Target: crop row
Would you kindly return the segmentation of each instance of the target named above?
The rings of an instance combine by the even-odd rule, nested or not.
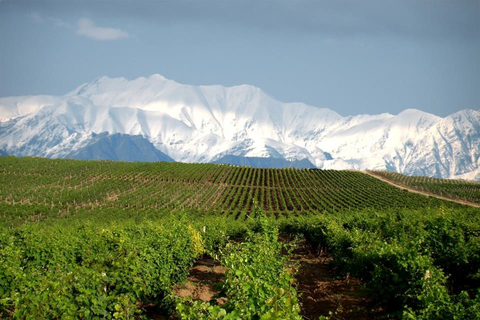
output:
[[[381,211],[369,210],[348,214],[334,214],[298,217],[294,222],[286,222],[285,229],[290,232],[302,232],[310,242],[321,247],[333,257],[333,264],[341,274],[356,277],[366,285],[374,302],[394,318],[411,319],[478,319],[480,315],[480,283],[478,275],[480,263],[480,217],[478,209],[441,209],[404,210],[389,210]]]
[[[92,209],[110,207],[126,210],[156,211],[161,210],[187,210],[207,214],[226,214],[241,218],[247,218],[251,212],[254,199],[258,202],[262,210],[268,214],[277,216],[281,215],[331,212],[372,208],[380,209],[395,207],[415,208],[422,207],[439,206],[442,201],[413,194],[389,185],[360,172],[327,170],[265,169],[204,164],[158,163],[118,163],[94,161],[57,160],[7,157],[0,159],[0,201],[8,205],[19,204],[42,208],[41,212],[50,207],[52,212],[60,215],[84,208]],[[8,223],[8,217],[5,217],[4,223]]]
[[[374,174],[401,185],[410,187],[420,191],[431,193],[453,199],[466,201],[480,204],[480,182],[472,181],[448,179],[443,179],[419,176],[408,176],[394,172],[384,171],[370,171]]]

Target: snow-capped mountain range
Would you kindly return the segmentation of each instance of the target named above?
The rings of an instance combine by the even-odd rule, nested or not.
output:
[[[249,85],[229,87],[184,85],[155,74],[146,78],[142,77],[131,81],[121,78],[104,77],[83,85],[63,96],[29,96],[0,98],[0,150],[18,156],[32,155],[56,158],[69,157],[96,143],[97,147],[105,144],[99,143],[99,136],[119,134],[139,137],[134,141],[145,139],[157,150],[150,152],[157,155],[158,150],[177,161],[186,162],[212,162],[227,157],[277,158],[290,161],[307,160],[318,168],[333,169],[385,169],[412,175],[422,175],[449,178],[460,178],[480,180],[480,110],[464,110],[443,118],[414,109],[408,109],[398,114],[361,115],[344,117],[329,109],[310,106],[302,103],[282,103],[269,96],[260,89]],[[141,151],[149,147],[142,142]],[[90,149],[82,154],[93,154]]]

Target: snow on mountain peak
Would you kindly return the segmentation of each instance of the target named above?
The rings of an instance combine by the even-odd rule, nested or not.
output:
[[[0,148],[10,154],[61,157],[66,156],[76,149],[86,147],[92,140],[92,135],[104,132],[144,136],[157,148],[177,161],[196,162],[208,162],[226,156],[269,157],[296,160],[306,159],[320,168],[387,169],[410,174],[418,174],[442,177],[469,176],[480,169],[480,110],[465,110],[443,118],[414,109],[407,109],[397,114],[362,115],[343,117],[330,109],[313,107],[302,103],[283,103],[276,100],[257,87],[246,85],[227,87],[218,85],[196,86],[181,84],[155,73],[151,76],[133,79],[101,77],[80,86],[64,96],[36,96],[0,98]]]
[[[31,113],[35,112],[39,110],[45,106],[58,104],[61,99],[58,97],[52,96],[42,95],[40,96],[32,96],[14,97],[10,97],[0,98],[0,122],[9,120],[18,117],[24,116]]]

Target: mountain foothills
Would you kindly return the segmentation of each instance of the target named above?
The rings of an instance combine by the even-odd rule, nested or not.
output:
[[[103,159],[134,161],[153,161],[210,162],[284,167],[297,166],[330,169],[383,169],[413,175],[480,180],[480,110],[464,110],[443,118],[414,109],[408,109],[398,114],[361,115],[344,117],[329,109],[310,106],[302,103],[283,103],[274,99],[258,88],[247,85],[229,87],[184,85],[157,75],[131,81],[121,78],[104,77],[83,85],[63,96],[29,96],[0,98],[0,149],[4,153],[19,156],[31,155],[56,158]]]

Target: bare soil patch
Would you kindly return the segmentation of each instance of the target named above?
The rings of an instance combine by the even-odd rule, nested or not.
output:
[[[205,255],[195,263],[195,264],[189,271],[189,275],[187,279],[184,283],[175,285],[174,292],[176,296],[185,298],[190,297],[194,300],[199,300],[205,302],[212,302],[222,306],[228,300],[223,296],[221,291],[222,285],[225,275],[226,268],[220,265],[219,261],[217,261],[210,257]],[[166,311],[160,309],[156,306],[152,305],[141,306],[145,311],[144,315],[149,319],[160,320],[172,320],[179,318],[175,315],[168,315]]]
[[[204,302],[213,301],[220,305],[225,304],[226,298],[221,296],[221,290],[225,274],[226,268],[217,261],[210,257],[205,256],[196,262],[196,264],[191,269],[188,277],[185,283],[175,286],[174,291],[177,296],[185,298],[187,297],[191,297],[195,300],[199,300]]]
[[[382,313],[382,310],[372,310],[370,300],[366,295],[365,291],[360,281],[350,277],[338,278],[333,270],[328,266],[333,259],[324,253],[318,254],[309,246],[305,243],[293,251],[292,260],[299,265],[297,276],[297,290],[300,295],[299,299],[301,304],[301,315],[306,319],[318,319],[319,316],[329,316],[333,319],[379,319]]]
[[[299,267],[296,278],[297,282],[297,289],[301,306],[301,314],[304,319],[316,319],[320,316],[329,316],[333,319],[357,319],[361,320],[372,319],[380,319],[383,314],[382,309],[371,309],[371,302],[359,280],[349,277],[338,278],[329,264],[333,260],[324,253],[317,253],[304,239],[291,254],[291,262]],[[227,299],[221,290],[225,275],[226,268],[221,266],[219,262],[208,256],[204,256],[191,268],[188,278],[184,283],[176,285],[174,289],[175,294],[180,297],[190,297],[195,300],[222,305],[226,303]],[[171,319],[177,319],[175,315],[169,317],[160,313],[154,306],[144,306],[146,316],[150,319],[164,320]]]

